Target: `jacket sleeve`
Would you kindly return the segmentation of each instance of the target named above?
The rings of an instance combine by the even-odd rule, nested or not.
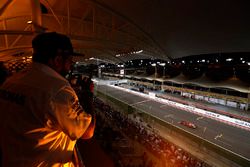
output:
[[[58,92],[55,96],[51,101],[51,113],[55,118],[59,126],[65,134],[66,134],[72,139],[70,140],[75,140],[81,137],[84,133],[90,124],[92,118],[90,114],[87,114],[79,103],[78,98],[76,94],[73,89],[69,86],[66,86]]]

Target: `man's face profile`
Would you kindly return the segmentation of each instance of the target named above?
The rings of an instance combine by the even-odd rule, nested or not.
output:
[[[73,63],[72,60],[73,57],[71,55],[67,57],[68,58],[63,59],[63,66],[62,70],[60,74],[65,77],[67,73],[71,70],[72,64]]]
[[[72,65],[72,58],[74,57],[70,55],[72,54],[62,52],[60,49],[57,54],[57,55],[54,60],[55,70],[64,77],[66,76],[71,69]]]

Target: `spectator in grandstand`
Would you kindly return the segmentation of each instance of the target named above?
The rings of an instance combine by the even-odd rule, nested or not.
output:
[[[6,79],[7,79],[8,75],[7,69],[5,67],[3,62],[0,62],[0,84],[1,86]]]
[[[70,68],[73,54],[73,48],[70,40],[67,36],[53,32],[38,34],[32,41],[33,53],[33,62],[30,67],[25,70],[10,77],[0,88],[0,109],[1,118],[0,122],[1,126],[1,145],[3,152],[3,166],[13,166],[17,167],[24,166],[73,166],[73,150],[77,139],[81,138],[88,138],[92,137],[94,128],[93,123],[93,117],[82,108],[78,101],[78,97],[68,81],[64,77]]]

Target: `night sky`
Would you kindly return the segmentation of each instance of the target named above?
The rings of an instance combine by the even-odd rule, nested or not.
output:
[[[169,56],[176,58],[185,56],[212,53],[235,52],[250,52],[250,2],[246,0],[167,0],[123,0],[119,1],[111,0],[101,0],[117,12],[129,18],[146,32],[151,35],[156,42],[162,47]]]

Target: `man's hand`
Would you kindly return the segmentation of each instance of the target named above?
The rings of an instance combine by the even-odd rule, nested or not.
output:
[[[93,137],[95,129],[96,123],[96,118],[95,114],[92,114],[92,119],[90,124],[82,136],[81,139],[89,139]]]

